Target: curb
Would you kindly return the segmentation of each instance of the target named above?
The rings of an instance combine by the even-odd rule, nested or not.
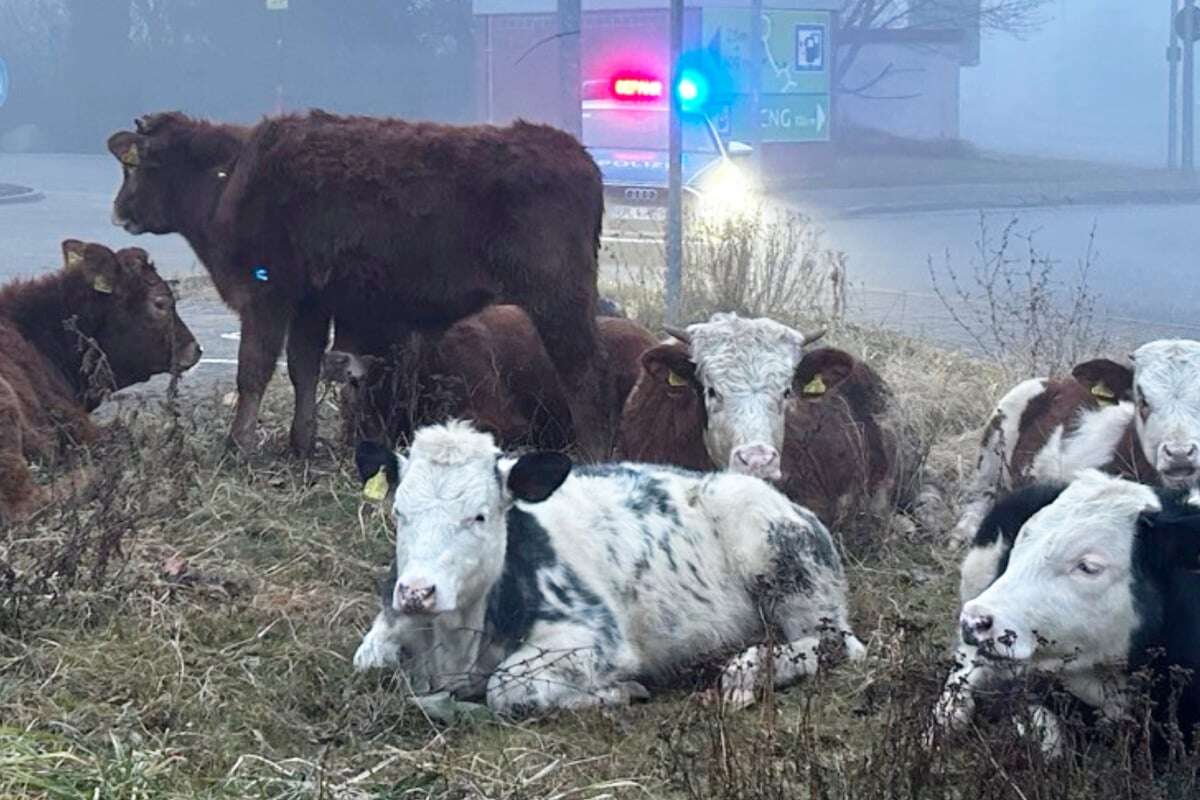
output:
[[[1088,192],[1075,195],[985,198],[979,198],[973,201],[937,201],[853,206],[830,210],[830,216],[834,218],[850,218],[910,213],[927,213],[945,211],[969,211],[993,209],[1016,209],[1082,206],[1200,204],[1200,189],[1158,191],[1148,190],[1123,190]]]
[[[11,204],[36,202],[44,199],[44,195],[40,192],[34,189],[28,187],[12,185],[8,185],[8,187],[16,190],[15,192],[4,194],[0,194],[0,205]]]

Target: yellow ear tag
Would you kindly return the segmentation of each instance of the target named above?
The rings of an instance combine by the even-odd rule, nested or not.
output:
[[[122,154],[120,157],[120,161],[124,164],[131,167],[137,167],[140,163],[140,159],[137,147],[136,145],[130,145]]]
[[[386,496],[388,489],[388,484],[386,472],[386,468],[381,468],[377,473],[365,483],[362,492],[364,498],[371,501],[376,502],[381,501]]]
[[[73,251],[68,251],[66,255],[66,264],[67,268],[74,268],[79,266],[83,261],[83,257],[81,253]]]
[[[811,379],[802,389],[802,396],[820,396],[827,392],[827,388],[820,374],[818,374]]]
[[[668,370],[667,381],[668,385],[672,387],[680,387],[688,385],[688,380],[681,376],[673,370]]]
[[[1099,382],[1091,387],[1091,393],[1101,404],[1110,405],[1116,403],[1116,396],[1103,382]]]
[[[94,290],[99,293],[106,294],[113,294],[113,287],[111,282],[105,275],[98,275],[94,277],[92,284]]]

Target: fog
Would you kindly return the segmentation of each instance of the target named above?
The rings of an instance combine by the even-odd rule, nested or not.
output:
[[[1168,80],[1166,58],[1169,0],[1059,0],[1040,13],[1044,26],[1022,38],[995,34],[984,38],[981,64],[962,73],[962,130],[965,138],[987,148],[1040,155],[1050,155],[1160,166],[1166,160]]]
[[[846,253],[860,306],[907,327],[936,327],[946,321],[930,311],[929,257],[952,263],[966,276],[977,266],[981,224],[995,232],[1018,217],[1017,234],[1033,235],[1056,280],[1087,259],[1099,309],[1190,328],[1197,297],[1176,279],[1193,265],[1190,225],[1200,195],[1191,176],[1166,170],[1167,0],[783,0],[765,3],[760,130],[755,134],[749,104],[749,17],[746,8],[698,0],[685,15],[685,50],[714,75],[706,126],[689,130],[686,141],[751,142],[755,156],[738,163],[754,183],[765,186],[768,205],[810,215],[822,229],[826,246]],[[143,113],[177,109],[201,118],[248,123],[282,111],[324,110],[456,123],[506,123],[518,117],[560,125],[578,125],[590,90],[623,73],[665,78],[668,62],[666,0],[585,0],[579,27],[564,29],[551,0],[0,0],[0,55],[7,75],[0,121],[0,280],[53,267],[61,240],[70,236],[150,247],[168,274],[204,273],[180,236],[134,237],[110,225],[107,214],[122,175],[103,143]],[[659,154],[666,144],[621,129],[619,111],[604,124],[583,125],[584,141],[604,172],[609,194],[605,246],[620,247],[625,235],[614,219],[626,180],[614,171],[631,148]],[[662,247],[654,243],[617,257],[661,275]],[[582,104],[566,90],[570,48],[577,47]],[[636,179],[665,189],[665,157],[648,160],[661,171]]]

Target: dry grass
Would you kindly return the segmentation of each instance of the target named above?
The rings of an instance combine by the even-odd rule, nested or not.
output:
[[[994,798],[1195,797],[1197,758],[1155,762],[1145,755],[1141,716],[1086,739],[1070,724],[1074,757],[1050,765],[1010,721],[982,722],[954,740],[924,748],[930,709],[948,671],[957,584],[957,557],[941,548],[937,521],[916,529],[902,519],[872,528],[869,548],[846,541],[854,627],[871,651],[864,662],[835,666],[738,714],[695,702],[704,679],[688,676],[650,701],[617,713],[560,713],[533,720],[502,720],[466,714],[449,723],[433,719],[410,701],[401,675],[354,675],[349,659],[375,609],[373,583],[391,555],[389,535],[377,507],[362,505],[331,397],[321,404],[323,447],[304,464],[282,455],[291,389],[278,378],[264,407],[265,455],[251,459],[233,458],[223,446],[229,411],[216,396],[186,404],[143,404],[123,409],[90,455],[95,479],[84,495],[0,532],[0,798],[638,798]],[[898,396],[902,423],[947,491],[946,518],[951,514],[967,437],[1005,386],[1004,371],[891,333],[841,324],[829,339],[877,365]]]

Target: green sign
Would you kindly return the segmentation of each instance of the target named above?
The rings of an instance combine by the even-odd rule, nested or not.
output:
[[[829,33],[833,16],[829,12],[782,9],[764,9],[762,25],[763,44],[760,71],[760,116],[761,140],[771,142],[824,141],[829,140],[830,74],[832,51]],[[718,53],[725,64],[737,93],[733,101],[734,138],[750,124],[747,105],[750,88],[750,15],[746,8],[705,7],[702,13],[702,36],[707,47]]]

